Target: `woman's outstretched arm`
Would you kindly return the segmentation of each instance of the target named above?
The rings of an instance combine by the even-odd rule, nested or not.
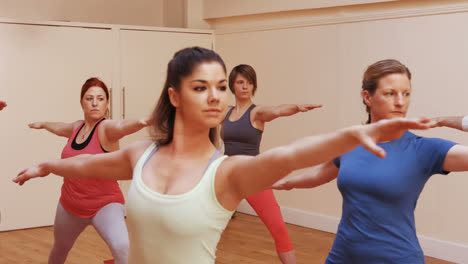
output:
[[[333,162],[334,161],[329,161],[313,167],[307,170],[301,174],[296,176],[281,179],[272,185],[272,189],[281,190],[289,190],[297,188],[313,188],[327,183],[337,178],[339,170]]]
[[[84,154],[64,159],[47,161],[33,167],[21,171],[12,181],[21,185],[33,178],[48,176],[50,173],[69,178],[86,178],[95,177],[107,179],[122,180],[128,180],[132,179],[132,172],[135,161],[135,157],[139,157],[144,150],[152,142],[138,142],[130,145],[123,149],[113,152],[98,154]]]
[[[34,122],[27,125],[31,128],[36,129],[45,129],[50,132],[58,136],[66,137],[68,138],[72,135],[74,131],[83,121],[79,120],[81,121],[76,121],[71,123],[59,122]]]
[[[365,148],[381,158],[385,158],[385,151],[375,143],[398,139],[405,132],[409,129],[425,129],[429,128],[428,119],[411,120],[398,118],[398,119],[384,120],[368,125],[355,126],[327,134],[304,138],[288,145],[274,148],[269,150],[254,157],[248,156],[234,156],[230,157],[222,164],[227,172],[226,175],[230,190],[237,194],[237,198],[241,199],[252,195],[271,187],[273,183],[284,177],[295,170],[314,166],[326,162],[351,150],[361,144]]]
[[[149,120],[142,118],[143,119],[131,120],[123,120],[119,121],[109,120],[105,120],[101,126],[104,130],[106,137],[111,141],[116,141],[128,135],[136,132],[149,125],[148,124]]]
[[[436,117],[431,119],[432,127],[448,127],[464,131],[463,122],[464,118],[466,123],[468,123],[468,117],[460,116],[449,116],[445,117]],[[468,130],[467,128],[465,131]]]
[[[300,112],[306,112],[318,108],[322,107],[322,105],[312,104],[284,104],[280,105],[274,106],[269,106],[261,105],[254,108],[254,121],[258,120],[263,123],[268,122],[280,117],[289,116],[293,115]]]
[[[468,171],[468,147],[461,145],[455,145],[448,151],[444,161],[443,170],[448,171]],[[431,127],[447,127],[452,128],[463,131],[468,132],[468,116],[449,116],[445,117],[436,117],[431,119]]]

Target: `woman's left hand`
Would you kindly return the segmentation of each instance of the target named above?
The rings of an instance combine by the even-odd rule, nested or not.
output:
[[[27,169],[26,169],[20,172],[12,181],[19,184],[20,185],[22,185],[27,181],[33,178],[39,177],[43,177],[47,176],[50,172],[46,171],[42,166],[38,165],[35,166]]]
[[[150,119],[148,118],[142,118],[139,120],[139,124],[143,127],[145,127],[149,125],[150,123]]]
[[[442,125],[441,123],[443,119],[442,117],[432,117],[434,118],[429,118],[429,122],[427,124],[430,128],[441,127]]]

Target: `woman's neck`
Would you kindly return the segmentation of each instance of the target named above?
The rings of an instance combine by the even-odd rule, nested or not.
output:
[[[211,141],[209,137],[209,129],[202,129],[195,124],[191,124],[183,123],[176,118],[174,127],[173,138],[170,144],[168,144],[168,149],[169,147],[171,153],[176,156],[187,157],[201,156],[206,154],[215,151],[215,147]]]
[[[241,111],[246,109],[252,105],[253,103],[251,99],[240,100],[236,98],[236,102],[235,109],[237,111]]]
[[[87,118],[85,116],[84,121],[84,127],[89,128],[91,128],[95,126],[102,118],[97,119],[93,119]]]

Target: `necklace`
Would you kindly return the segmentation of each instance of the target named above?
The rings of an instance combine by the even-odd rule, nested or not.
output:
[[[89,128],[88,131],[84,132],[81,136],[81,138],[82,140],[86,138],[85,137],[89,131]]]

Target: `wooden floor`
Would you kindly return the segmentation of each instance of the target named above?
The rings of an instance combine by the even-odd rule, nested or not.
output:
[[[273,241],[263,223],[256,217],[236,212],[236,217],[231,220],[224,233],[219,244],[217,254],[217,264],[239,263],[250,264],[269,264],[280,263],[276,255]],[[0,232],[0,264],[26,264],[47,263],[47,257],[53,241],[53,231],[51,227],[38,228],[5,232]],[[288,229],[295,247],[298,263],[310,264],[323,263],[330,249],[334,238],[333,234],[288,224]],[[68,257],[67,264],[90,264],[99,263],[112,258],[109,250],[106,245],[96,232],[93,227],[88,227],[78,239]],[[449,262],[426,257],[426,264],[448,264]]]

